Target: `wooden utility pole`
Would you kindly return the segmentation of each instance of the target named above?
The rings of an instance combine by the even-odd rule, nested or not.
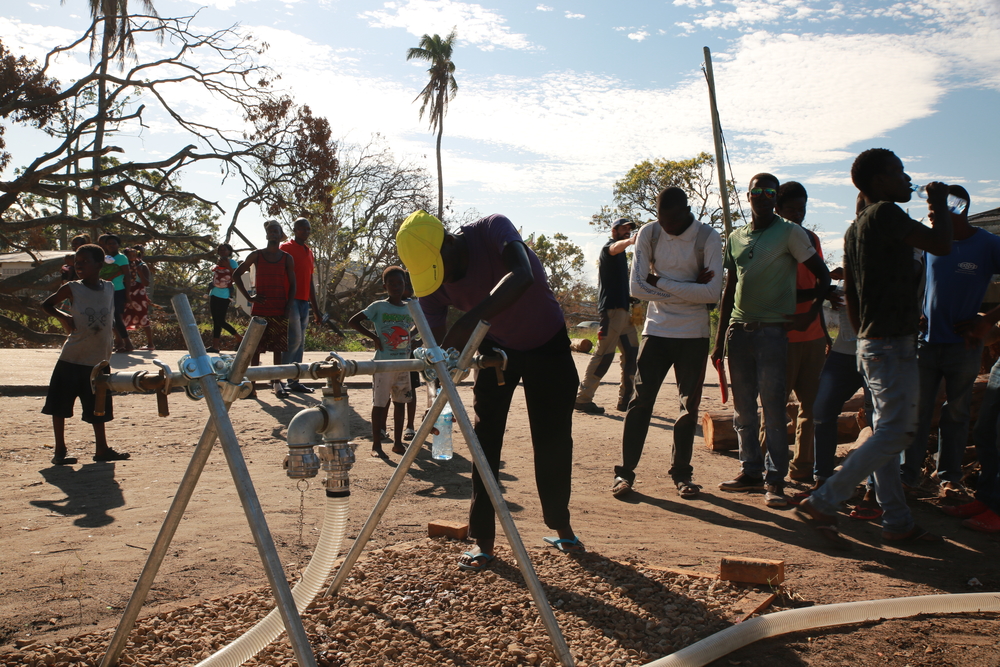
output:
[[[706,45],[704,49],[705,61],[704,65],[708,85],[712,123],[719,183],[719,188],[723,211],[725,234],[726,241],[732,231],[732,225],[724,158],[721,129],[717,105],[711,54],[710,49]]]

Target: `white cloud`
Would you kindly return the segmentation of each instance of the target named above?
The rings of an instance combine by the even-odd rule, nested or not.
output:
[[[939,81],[945,70],[942,61],[906,36],[882,35],[875,39],[870,35],[775,35],[759,32],[743,36],[732,51],[733,58],[715,65],[716,84],[721,118],[730,140],[730,148],[754,154],[771,163],[788,165],[825,163],[850,157],[845,151],[855,142],[867,140],[934,113],[934,105],[946,92]],[[781,80],[797,82],[795,86],[772,85],[779,72]],[[878,77],[869,76],[872,71],[880,72]]]
[[[536,7],[537,12],[538,11],[546,12],[550,12],[554,10],[554,8],[543,4],[541,4]]]
[[[573,13],[569,11],[565,11],[565,17],[569,19],[584,19],[586,15],[577,13]]]
[[[626,36],[630,39],[638,42],[642,42],[644,40],[648,37],[650,33],[643,29],[641,29],[635,32],[630,33]]]
[[[35,3],[30,2],[29,1],[28,6],[37,11],[40,11],[49,9],[49,7],[44,5],[42,5]]]
[[[414,35],[433,34],[447,34],[453,27],[457,30],[458,38],[463,42],[475,45],[486,51],[499,47],[522,50],[535,48],[525,35],[511,32],[504,17],[477,4],[457,2],[453,0],[404,0],[400,2],[386,2],[382,10],[362,12],[358,17],[368,19],[370,27],[383,28],[402,28]]]

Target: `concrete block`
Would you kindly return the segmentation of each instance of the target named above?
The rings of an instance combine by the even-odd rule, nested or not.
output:
[[[453,539],[462,540],[466,539],[468,535],[469,527],[467,523],[439,520],[435,520],[428,523],[428,537],[448,537]]]
[[[765,585],[778,585],[784,582],[784,560],[779,560],[737,557],[723,557],[720,566],[720,578],[724,580]]]

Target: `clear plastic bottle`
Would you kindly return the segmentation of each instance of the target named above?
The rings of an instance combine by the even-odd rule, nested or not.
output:
[[[949,194],[947,198],[947,205],[950,211],[955,214],[960,214],[966,210],[968,206],[968,201],[956,195]],[[911,185],[911,189],[915,192],[918,198],[925,200],[928,198],[927,189],[927,185]]]
[[[435,428],[439,431],[438,435],[434,435],[432,441],[432,449],[431,454],[433,459],[438,460],[450,460],[453,456],[452,429],[453,431],[453,413],[449,403],[446,403],[442,411],[439,415],[435,423]]]

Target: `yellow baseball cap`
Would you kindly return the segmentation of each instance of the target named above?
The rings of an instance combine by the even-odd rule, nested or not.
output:
[[[415,296],[420,297],[427,296],[435,292],[443,283],[444,269],[442,257],[440,252],[445,234],[443,225],[437,218],[423,210],[419,210],[408,216],[396,233],[397,253],[409,272]]]

